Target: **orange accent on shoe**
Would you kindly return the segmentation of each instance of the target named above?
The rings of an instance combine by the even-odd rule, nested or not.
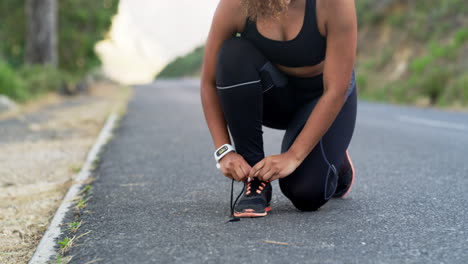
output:
[[[266,214],[272,210],[271,206],[269,206],[265,208],[265,212],[261,213],[256,213],[251,209],[247,209],[242,212],[234,212],[234,216],[237,217],[262,217],[268,215]]]
[[[267,212],[261,213],[250,213],[247,212],[243,213],[234,213],[234,216],[239,218],[248,217],[262,217],[267,215]]]
[[[355,171],[354,166],[348,152],[348,150],[346,150],[346,154],[348,159],[351,166],[352,174],[352,178],[350,187],[348,189],[340,198],[344,198],[350,191],[353,185],[355,177]]]

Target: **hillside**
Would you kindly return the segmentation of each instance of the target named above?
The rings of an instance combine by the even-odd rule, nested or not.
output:
[[[362,99],[399,103],[425,105],[432,105],[455,108],[468,107],[468,14],[468,6],[461,0],[417,0],[413,1],[397,0],[356,0],[359,24],[359,40],[356,67],[360,95]],[[191,53],[178,58],[169,64],[157,77],[162,78],[169,78],[187,76],[199,76],[203,53],[203,47],[199,47]]]
[[[468,30],[468,6],[460,0],[448,0],[444,1],[426,0],[409,1],[395,0],[377,1],[369,0],[361,1],[358,7],[358,12],[360,24],[357,66],[358,80],[362,97],[374,100],[407,103],[415,103],[425,105],[452,106],[456,107],[468,106]],[[370,9],[374,12],[364,12]]]

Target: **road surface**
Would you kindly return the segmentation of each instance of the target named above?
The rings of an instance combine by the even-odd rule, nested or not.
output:
[[[83,216],[84,223],[79,232],[92,231],[78,241],[79,245],[71,249],[72,263],[168,263],[444,263],[468,263],[468,114],[359,102],[356,128],[349,150],[356,169],[356,183],[346,199],[334,199],[316,212],[299,212],[281,193],[275,182],[271,213],[266,218],[246,219],[232,223],[225,223],[229,218],[230,181],[216,169],[212,153],[214,148],[203,114],[199,95],[198,80],[162,80],[150,85],[135,87],[135,95],[113,139],[106,148],[97,171],[92,197]],[[266,155],[278,154],[283,131],[264,128]],[[236,192],[242,187],[238,183]]]

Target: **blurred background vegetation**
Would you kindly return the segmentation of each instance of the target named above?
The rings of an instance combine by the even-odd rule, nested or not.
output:
[[[105,38],[111,24],[112,17],[116,14],[119,0],[104,0],[100,1],[84,0],[55,0],[58,6],[56,15],[57,19],[56,23],[57,54],[58,60],[56,64],[27,63],[26,55],[28,19],[32,19],[26,15],[26,6],[32,2],[39,6],[43,0],[1,0],[0,5],[0,21],[1,25],[0,34],[0,93],[8,96],[17,101],[22,102],[36,97],[48,91],[57,91],[66,87],[74,86],[81,82],[86,75],[101,63],[95,53],[94,49],[96,42]]]
[[[356,68],[360,99],[417,105],[463,108],[468,107],[468,6],[463,0],[447,0],[443,1],[431,0],[358,0],[356,4],[359,23],[359,41]],[[56,91],[68,87],[75,87],[84,80],[87,75],[99,67],[100,62],[95,52],[95,43],[105,38],[110,27],[112,17],[116,14],[119,0],[1,0],[0,6],[0,92],[19,102],[23,102],[49,91]],[[54,1],[58,4],[57,19],[57,62],[50,65],[28,63],[27,54],[28,18],[25,7],[31,2],[41,3],[45,1]],[[200,77],[204,48],[201,46],[194,49],[191,53],[178,57],[166,66],[156,77],[160,78],[172,78],[188,76]]]
[[[403,0],[355,0],[358,14],[359,26],[359,35],[358,56],[356,64],[356,71],[361,99],[394,103],[413,104],[429,106],[464,108],[468,107],[468,6],[464,0],[415,0],[411,1]],[[204,52],[203,47],[198,47],[191,53],[176,59],[157,75],[158,78],[169,78],[185,76],[199,76]]]

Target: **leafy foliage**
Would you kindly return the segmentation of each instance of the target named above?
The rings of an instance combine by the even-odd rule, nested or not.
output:
[[[8,64],[4,62],[0,61],[0,93],[5,95],[16,99],[20,101],[23,101],[29,97],[25,90],[26,86],[24,82]]]
[[[14,69],[4,61],[0,61],[0,94],[3,94],[20,102],[24,102],[30,99],[35,98],[47,92],[58,91],[63,84],[66,83],[73,82],[75,78],[70,74],[50,66],[25,65],[20,67],[19,69]]]
[[[59,10],[60,19],[59,30],[59,62],[60,68],[70,72],[77,72],[82,73],[100,64],[94,49],[95,43],[106,37],[105,35],[111,24],[111,19],[117,10],[118,4],[118,0],[103,0],[99,1],[89,0],[60,0]]]
[[[118,7],[118,0],[102,0],[98,1],[88,0],[57,0],[59,4],[58,41],[59,65],[58,69],[47,66],[32,66],[23,64],[25,53],[26,19],[25,8],[26,0],[1,0],[0,5],[0,21],[2,25],[0,29],[0,93],[22,102],[40,95],[49,91],[58,91],[63,84],[76,82],[80,77],[100,63],[94,49],[95,43],[104,38],[111,24],[111,20]]]
[[[26,25],[24,4],[25,0],[2,0],[0,3],[0,22],[2,25],[0,29],[0,58],[2,57],[11,65],[16,68],[20,66],[23,62],[25,43]]]
[[[357,71],[360,84],[361,95],[367,99],[400,103],[414,103],[423,99],[427,99],[430,105],[448,106],[453,105],[468,106],[465,84],[468,71],[465,63],[468,47],[468,21],[465,15],[468,11],[468,6],[461,0],[449,0],[445,1],[427,0],[404,1],[400,0],[362,0],[356,2],[360,28],[368,31],[381,32],[383,27],[392,34],[386,46],[368,53],[365,57],[361,56]],[[406,60],[408,67],[398,80],[388,80],[388,72],[394,70],[397,65],[403,62],[396,60],[393,54],[397,54],[402,47],[414,51]],[[384,64],[376,64],[386,55],[383,51],[389,46],[392,50],[392,58]]]
[[[188,54],[184,56],[180,56],[170,63],[158,74],[157,78],[171,78],[183,76],[195,76],[199,72],[201,64],[202,64],[204,51],[204,47],[199,47],[194,50]]]
[[[86,0],[58,0],[59,4],[59,30],[58,34],[59,48],[59,68],[65,71],[75,74],[82,74],[100,63],[94,51],[94,46],[97,41],[104,38],[110,26],[112,17],[116,13],[118,5],[118,0],[104,0],[100,1]],[[15,68],[18,68],[23,62],[25,47],[26,22],[25,11],[25,0],[2,0],[0,3],[0,15],[2,26],[0,32],[0,56]]]
[[[369,33],[360,35],[360,56],[356,66],[357,80],[361,98],[372,100],[410,104],[426,100],[432,105],[446,106],[455,104],[468,107],[468,66],[466,57],[468,53],[468,6],[464,0],[416,0],[412,1],[398,0],[355,0],[358,17],[360,31]],[[203,56],[203,50],[201,46],[188,55],[176,59],[168,65],[158,77],[173,77],[192,76],[200,72]],[[392,79],[391,75],[403,64],[407,65],[396,79]],[[378,38],[386,34],[386,42],[378,45]],[[411,50],[409,55],[401,56],[403,50]]]

